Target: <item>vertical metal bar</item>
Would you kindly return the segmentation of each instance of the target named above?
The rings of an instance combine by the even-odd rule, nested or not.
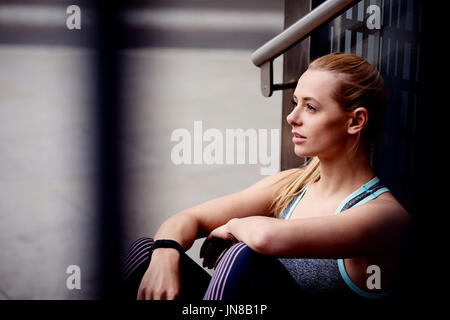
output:
[[[261,66],[261,91],[264,97],[269,97],[272,95],[273,91],[273,60],[270,60],[266,62]]]
[[[398,68],[399,62],[398,64],[399,52],[399,40],[395,40],[395,52],[394,69],[394,77],[396,77],[397,79],[399,72]]]
[[[342,29],[342,21],[343,17],[341,16],[336,17],[333,22],[334,37],[334,41],[335,41],[333,46],[334,50],[333,52],[340,52],[342,51],[342,47],[341,46],[343,34]]]
[[[281,148],[280,169],[284,170],[302,165],[306,159],[297,157],[294,152],[294,149],[291,140],[292,135],[290,126],[285,119],[292,109],[292,96],[295,89],[288,89],[282,91],[282,121]],[[309,64],[310,54],[310,39],[307,38],[284,53],[283,60],[283,83],[297,80],[300,76],[307,68]],[[312,6],[311,0],[305,1],[289,0],[285,0],[285,29],[312,10]]]
[[[386,75],[390,76],[389,75],[391,74],[391,69],[390,71],[391,66],[390,61],[392,61],[392,55],[391,42],[389,38],[385,39],[387,40],[386,63]]]
[[[378,66],[381,55],[380,54],[382,40],[381,39],[381,31],[376,29],[371,32],[368,33],[374,38],[370,40],[370,45],[368,41],[368,47],[370,46],[370,49],[367,50],[372,50],[373,54],[373,61],[371,61],[372,65],[374,66]],[[375,4],[382,7],[382,3],[381,0],[375,0]],[[383,15],[381,13],[381,19]]]
[[[351,8],[347,10],[345,15],[346,19],[351,19],[349,20],[353,19],[353,8]]]
[[[99,288],[98,297],[102,299],[116,298],[119,281],[119,273],[120,249],[119,240],[120,216],[122,205],[122,200],[120,166],[121,162],[120,155],[122,154],[120,150],[122,133],[121,122],[123,118],[121,113],[119,91],[120,93],[118,72],[120,71],[118,50],[120,46],[122,25],[118,17],[120,6],[120,1],[114,2],[103,0],[98,0],[95,11],[96,29],[96,51],[97,95],[95,117],[97,132],[96,150],[97,154],[97,179],[96,184],[97,202],[97,215],[98,239],[97,246],[99,262],[97,271]]]
[[[333,52],[334,48],[334,41],[335,43],[334,36],[334,26],[332,23],[330,26],[330,51],[329,51],[330,53]]]
[[[357,21],[361,21],[360,22],[364,21],[365,11],[366,6],[365,5],[364,0],[361,0],[357,5]]]
[[[343,52],[351,54],[352,52],[352,31],[346,29],[344,33],[344,34],[345,51]]]
[[[367,41],[366,34],[364,34],[361,32],[355,32],[355,54],[362,57],[365,56],[367,56],[367,44],[366,46]]]

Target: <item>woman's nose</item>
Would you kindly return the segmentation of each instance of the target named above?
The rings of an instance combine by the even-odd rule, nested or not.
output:
[[[287,117],[286,119],[287,121],[291,126],[296,125],[298,126],[302,124],[302,122],[300,114],[300,108],[294,107],[294,108]]]

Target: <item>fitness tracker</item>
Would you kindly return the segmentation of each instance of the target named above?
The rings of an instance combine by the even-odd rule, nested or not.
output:
[[[161,239],[163,240],[158,240],[154,241],[154,242],[150,248],[150,255],[155,249],[160,248],[173,248],[177,250],[180,254],[181,256],[184,252],[184,251],[182,247],[179,243],[174,240],[173,240]]]

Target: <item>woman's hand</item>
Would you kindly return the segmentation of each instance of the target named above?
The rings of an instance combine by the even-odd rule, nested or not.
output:
[[[216,228],[209,234],[208,238],[219,238],[224,240],[228,242],[237,242],[237,240],[231,232],[229,228],[229,223],[231,220],[228,223]]]
[[[230,231],[227,223],[217,228],[212,231],[204,242],[201,248],[200,253],[200,258],[203,258],[203,267],[211,268],[215,268],[220,260],[224,252],[225,251],[234,244],[238,242],[238,241],[233,235]]]
[[[181,281],[179,267],[180,253],[171,248],[157,248],[152,254],[150,264],[141,281],[138,291],[137,300],[173,300],[178,298],[181,287]]]

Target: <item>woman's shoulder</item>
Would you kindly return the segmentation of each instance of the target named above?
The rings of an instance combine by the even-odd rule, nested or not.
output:
[[[406,210],[390,191],[386,192],[384,192],[375,199],[371,203],[380,206],[389,207],[391,210],[403,213],[404,214],[408,214],[407,210]]]
[[[373,211],[373,213],[377,213],[379,219],[388,223],[396,222],[395,225],[402,229],[405,228],[407,229],[411,223],[411,218],[408,212],[395,197],[391,192],[384,192],[375,199],[374,199],[366,204],[371,207]]]
[[[390,192],[385,192],[376,198],[359,205],[354,206],[337,215],[337,219],[343,218],[349,230],[360,230],[363,240],[359,240],[365,247],[376,246],[371,249],[377,252],[379,248],[385,248],[387,253],[397,252],[400,248],[402,251],[407,243],[411,229],[412,221],[408,212]]]

